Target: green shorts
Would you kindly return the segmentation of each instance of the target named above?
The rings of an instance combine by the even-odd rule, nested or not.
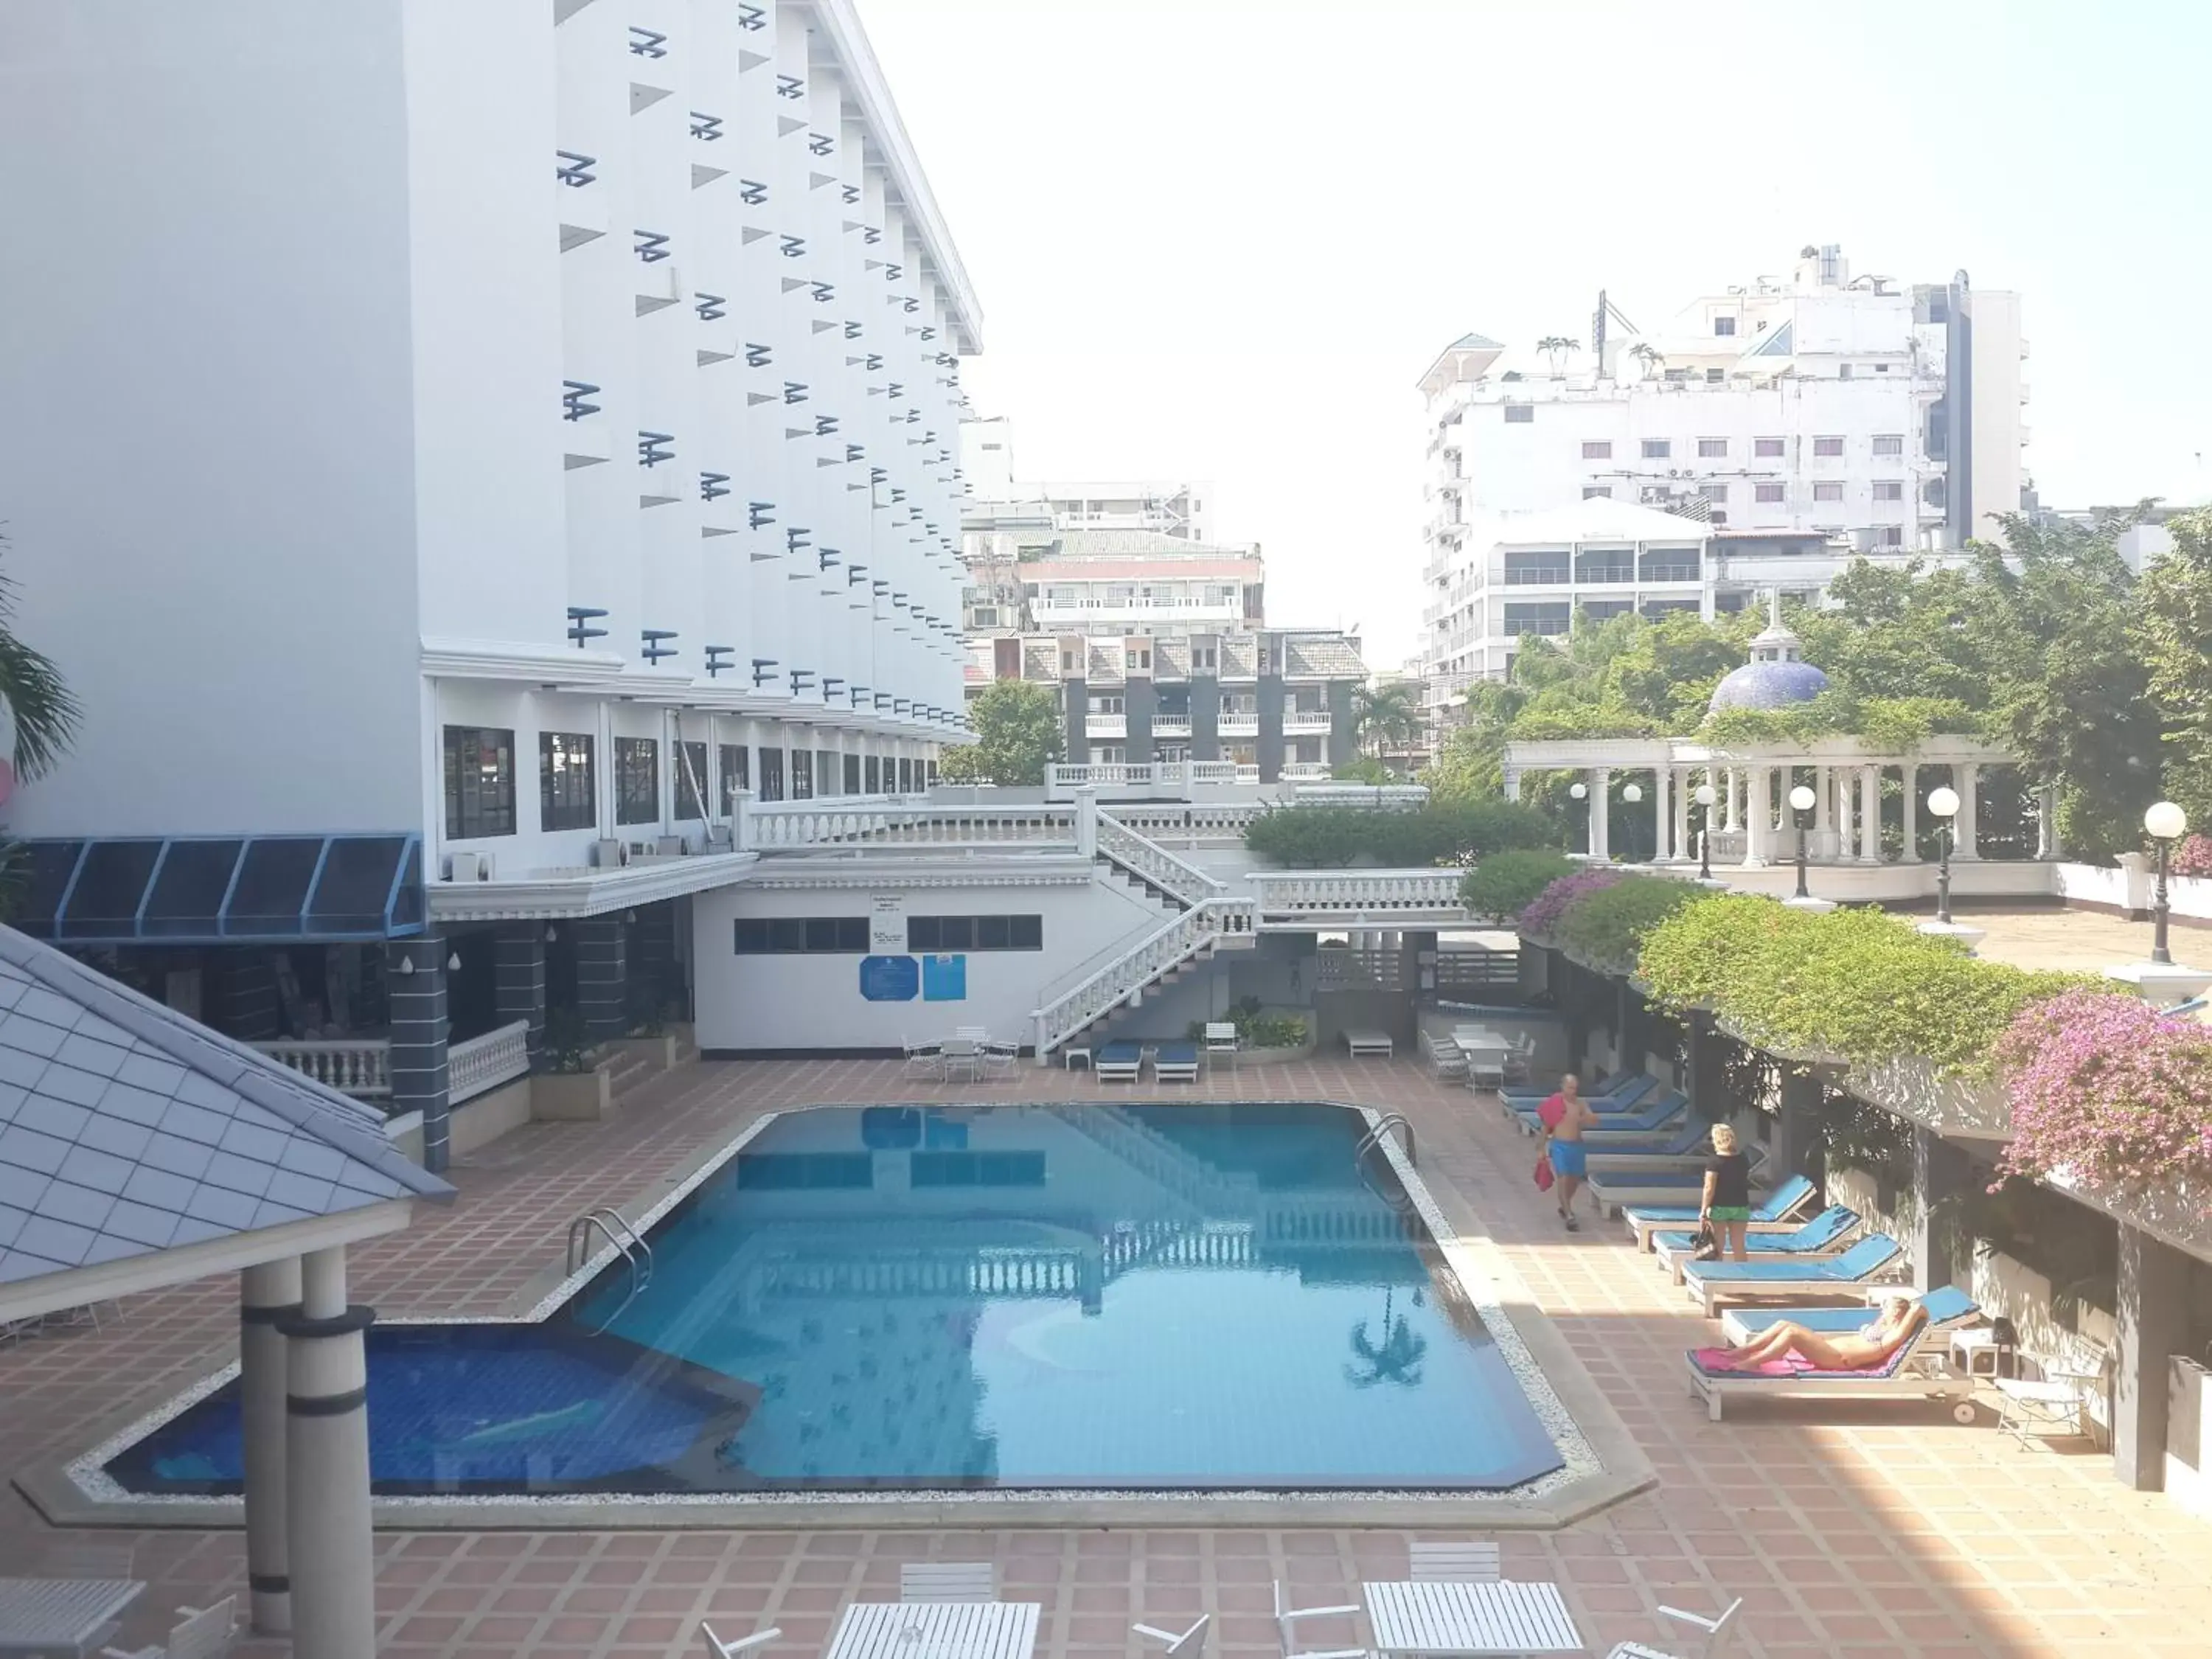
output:
[[[1710,1219],[1716,1222],[1729,1223],[1745,1223],[1751,1218],[1750,1207],[1739,1206],[1715,1206],[1708,1212]]]

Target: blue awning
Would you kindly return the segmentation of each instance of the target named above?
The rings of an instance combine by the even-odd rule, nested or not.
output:
[[[134,943],[185,945],[341,942],[404,937],[422,932],[425,916],[421,842],[418,836],[351,836],[53,840],[21,842],[27,866],[21,903],[11,923],[22,932],[62,944]]]

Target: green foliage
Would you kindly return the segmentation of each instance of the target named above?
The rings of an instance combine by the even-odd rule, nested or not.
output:
[[[548,1069],[557,1073],[581,1073],[591,1069],[588,1031],[580,1012],[571,1007],[550,1006],[547,1011],[544,1039],[544,1051]]]
[[[1485,856],[1463,877],[1460,890],[1461,902],[1470,913],[1510,921],[1553,882],[1570,873],[1577,866],[1562,854],[1549,850],[1512,850]]]
[[[1869,908],[1823,913],[1795,910],[1762,896],[1713,895],[1685,906],[1652,928],[1643,942],[1637,970],[1660,1004],[1680,1012],[1702,1006],[1727,1019],[1748,1040],[1785,1053],[1830,1053],[1856,1061],[1917,1055],[1948,1071],[1984,1067],[1997,1037],[2023,1007],[2085,981],[2080,975],[2030,972],[1970,957],[1954,940],[1919,933],[1911,923]]]
[[[1659,722],[1615,704],[1596,703],[1531,708],[1514,721],[1510,736],[1517,741],[1645,737],[1658,734]]]
[[[1353,718],[1357,744],[1362,750],[1376,756],[1391,750],[1404,750],[1419,741],[1425,726],[1419,684],[1402,681],[1380,685],[1360,685],[1353,693]]]
[[[12,762],[20,779],[28,781],[48,773],[67,750],[82,712],[52,661],[19,639],[11,626],[16,603],[14,581],[0,574],[0,695],[15,723],[15,749]],[[6,538],[0,536],[0,550],[4,550]]]
[[[1612,971],[1626,973],[1634,969],[1642,941],[1650,932],[1683,907],[1706,896],[1706,890],[1686,882],[1658,877],[1627,876],[1582,896],[1565,911],[1557,929],[1558,942],[1582,960]]]
[[[1554,845],[1558,838],[1552,820],[1531,808],[1500,799],[1457,799],[1431,802],[1414,811],[1365,811],[1330,805],[1282,806],[1261,815],[1248,826],[1245,841],[1249,850],[1285,867],[1334,868],[1351,866],[1419,867],[1464,863],[1491,852]]]
[[[2212,508],[2174,516],[2166,526],[2175,546],[2145,571],[2141,585],[2142,605],[2138,629],[2151,694],[2162,719],[2166,781],[2164,793],[2185,807],[2194,823],[2212,825]]]
[[[1247,996],[1231,1009],[1228,1017],[1237,1030],[1240,1046],[1250,1048],[1281,1048],[1302,1047],[1310,1040],[1310,1030],[1304,1015],[1295,1013],[1280,1016],[1265,1015],[1259,998]],[[1186,1038],[1194,1042],[1204,1040],[1206,1021],[1194,1021],[1187,1027]]]
[[[1972,708],[1954,699],[1923,696],[1863,698],[1850,690],[1832,688],[1808,702],[1773,709],[1733,708],[1711,713],[1701,723],[1698,733],[1711,742],[1722,745],[1815,741],[1824,738],[1856,735],[1879,749],[1909,750],[1936,732],[1974,732],[1981,725]]]
[[[1371,756],[1363,755],[1333,767],[1331,775],[1335,781],[1358,782],[1376,785],[1388,784],[1395,781],[1389,768],[1380,760]]]
[[[984,780],[999,786],[1033,786],[1043,783],[1047,767],[1062,757],[1064,734],[1060,701],[1053,689],[1018,680],[994,680],[969,706],[969,720],[976,735],[976,763]],[[945,774],[940,759],[940,780]]]
[[[947,748],[940,750],[939,776],[940,781],[951,784],[976,784],[992,781],[985,769],[981,746],[969,744]]]

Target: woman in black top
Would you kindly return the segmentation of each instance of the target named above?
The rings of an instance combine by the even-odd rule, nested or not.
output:
[[[1738,1150],[1738,1138],[1732,1125],[1715,1124],[1711,1133],[1714,1154],[1705,1161],[1699,1214],[1700,1223],[1710,1223],[1723,1238],[1727,1250],[1735,1261],[1747,1261],[1747,1232],[1750,1215],[1749,1164],[1747,1158]]]

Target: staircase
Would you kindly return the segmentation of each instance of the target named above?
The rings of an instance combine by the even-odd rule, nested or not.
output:
[[[1077,971],[1084,975],[1072,988],[1048,1000],[1033,1014],[1035,1050],[1039,1064],[1048,1063],[1051,1053],[1095,1026],[1119,1007],[1137,1006],[1146,990],[1169,981],[1190,963],[1210,958],[1217,949],[1251,949],[1255,941],[1254,903],[1249,898],[1205,897],[1127,946],[1111,947]]]
[[[1149,892],[1186,911],[1225,891],[1225,885],[1101,810],[1096,815],[1096,845],[1097,858]]]

